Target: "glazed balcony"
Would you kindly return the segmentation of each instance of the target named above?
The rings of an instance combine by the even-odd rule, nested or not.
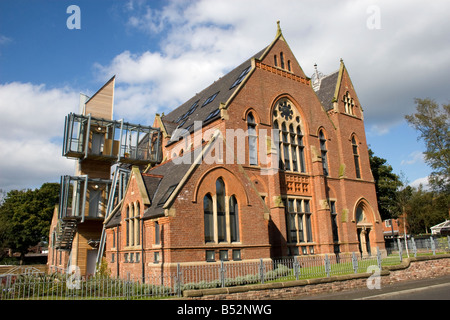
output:
[[[63,156],[70,158],[83,159],[89,159],[133,164],[137,165],[144,164],[155,163],[160,162],[161,134],[159,129],[148,126],[143,126],[115,120],[107,120],[93,117],[90,115],[79,115],[71,113],[65,119],[63,150]]]
[[[81,176],[65,176],[61,177],[60,205],[59,206],[59,219],[66,220],[76,220],[83,223],[86,219],[104,219],[106,212],[111,185],[111,180],[101,179],[92,179],[85,175]]]

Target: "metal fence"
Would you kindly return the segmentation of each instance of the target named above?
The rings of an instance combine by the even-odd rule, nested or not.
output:
[[[168,271],[158,275],[148,275],[144,278],[133,278],[128,274],[125,279],[97,276],[86,279],[82,279],[72,273],[62,274],[58,273],[44,274],[29,269],[20,274],[8,274],[0,275],[0,300],[11,299],[35,300],[122,299],[157,299],[181,296],[184,290],[190,290],[255,284],[273,282],[282,282],[296,280],[326,277],[356,273],[371,272],[384,266],[397,264],[402,261],[404,254],[404,246],[397,242],[397,250],[389,249],[387,254],[378,250],[369,257],[363,257],[358,253],[351,253],[299,256],[280,260],[232,261],[223,261],[198,265],[177,265],[176,270]],[[436,241],[430,239],[429,246],[430,254],[437,254],[441,252],[450,252],[450,236],[444,241]],[[418,244],[413,239],[410,246],[418,249]]]
[[[420,238],[416,239],[413,237],[411,237],[405,241],[404,239],[398,239],[395,241],[386,244],[386,251],[390,254],[402,253],[401,256],[412,256],[416,257],[419,255],[431,254],[435,255],[438,253],[446,253],[450,252],[450,236],[440,237],[431,236],[426,238]]]

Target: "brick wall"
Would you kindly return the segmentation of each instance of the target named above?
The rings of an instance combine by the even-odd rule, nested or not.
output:
[[[188,299],[219,300],[258,300],[281,299],[289,299],[295,296],[311,295],[329,292],[336,292],[360,288],[366,288],[367,284],[367,278],[371,275],[366,273],[365,274],[347,275],[327,278],[293,281],[282,283],[275,283],[215,289],[195,290],[184,291],[184,297]],[[381,275],[381,286],[391,284],[402,281],[422,279],[450,275],[450,254],[440,256],[424,257],[405,259],[401,265],[382,270]]]

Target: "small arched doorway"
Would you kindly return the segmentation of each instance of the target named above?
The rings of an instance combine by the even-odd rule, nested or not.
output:
[[[359,245],[359,250],[362,256],[371,256],[371,243],[370,238],[371,232],[373,228],[373,225],[370,220],[368,213],[369,208],[365,203],[361,202],[356,208],[355,216],[357,232],[357,236]]]

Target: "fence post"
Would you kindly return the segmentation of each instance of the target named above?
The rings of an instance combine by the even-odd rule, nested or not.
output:
[[[219,271],[220,275],[221,287],[224,288],[225,286],[225,271],[224,262],[222,259],[220,262],[220,269]]]
[[[381,253],[378,246],[376,247],[377,251],[377,262],[379,270],[381,270],[382,259],[381,254]]]
[[[260,262],[259,268],[260,276],[260,280],[263,285],[264,283],[264,267],[263,260],[261,257]]]
[[[433,255],[436,255],[436,248],[434,240],[432,236],[430,236],[431,248],[432,252],[433,250]]]
[[[417,257],[417,247],[413,236],[412,238],[411,236],[412,248],[414,255],[414,257]]]
[[[182,277],[180,263],[177,263],[176,280],[176,282],[177,294],[179,298],[181,295],[181,275]]]
[[[450,250],[450,236],[447,236],[448,248],[449,252]]]
[[[127,275],[127,279],[125,288],[126,292],[126,300],[129,300],[130,298],[130,293],[131,285],[130,274],[128,271]]]
[[[296,257],[294,257],[294,261],[293,265],[294,273],[296,280],[299,280],[299,270],[300,266],[298,261]]]
[[[355,275],[356,274],[358,270],[358,262],[357,257],[355,252],[352,252],[352,264]]]
[[[331,268],[330,261],[328,257],[328,253],[327,255],[326,253],[324,263],[325,267],[325,271],[327,275],[327,277],[330,277]]]
[[[400,238],[397,238],[398,246],[399,250],[399,254],[400,262],[402,262],[402,256],[403,252],[401,251],[403,251],[401,242]]]

